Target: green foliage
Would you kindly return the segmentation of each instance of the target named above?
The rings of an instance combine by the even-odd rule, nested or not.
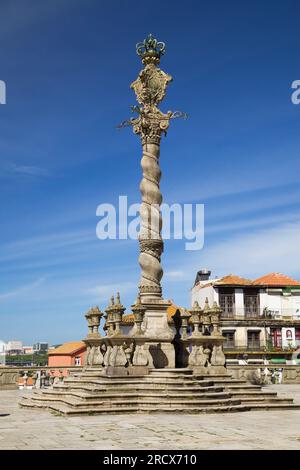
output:
[[[30,365],[39,366],[47,366],[48,362],[48,354],[46,353],[42,353],[36,354],[26,354],[10,356],[8,354],[6,357],[6,365],[10,365],[14,366],[15,365],[22,366],[22,365],[26,366]]]

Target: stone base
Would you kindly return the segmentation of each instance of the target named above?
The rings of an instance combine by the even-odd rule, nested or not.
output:
[[[193,375],[199,375],[197,376],[206,375],[223,375],[225,374],[229,376],[230,375],[226,368],[223,366],[210,366],[212,365],[204,367],[205,366],[195,366],[192,368],[193,372]]]
[[[172,341],[174,337],[174,333],[168,324],[167,310],[171,303],[172,302],[165,300],[152,298],[154,299],[147,299],[147,301],[143,301],[143,306],[146,307],[146,310],[142,327],[145,333],[145,336],[157,338],[158,342],[161,339],[168,339]]]
[[[121,367],[115,366],[117,367],[109,366],[108,366],[105,371],[105,375],[110,376],[133,376],[148,375],[150,369],[146,366],[137,366]]]
[[[147,348],[150,354],[150,362],[149,367],[158,368],[175,368],[175,352],[174,345],[172,344],[174,337],[174,333],[168,323],[167,310],[171,303],[171,302],[163,299],[155,298],[147,298],[147,300],[143,300],[143,306],[146,307],[146,310],[142,327],[145,337],[150,340],[145,343],[145,348]]]
[[[15,384],[0,384],[0,390],[17,390],[19,388],[17,383]]]
[[[149,352],[149,356],[152,360],[148,367],[152,368],[160,368],[158,369],[167,368],[175,368],[175,351],[174,346],[171,342],[167,341],[169,340],[158,342],[154,340],[145,344],[145,348],[147,348]]]

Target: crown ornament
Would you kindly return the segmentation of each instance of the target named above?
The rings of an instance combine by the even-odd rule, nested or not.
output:
[[[142,42],[136,44],[136,52],[141,58],[144,65],[152,63],[155,64],[159,64],[161,56],[165,53],[165,43],[157,40],[153,37],[151,32],[146,39]]]

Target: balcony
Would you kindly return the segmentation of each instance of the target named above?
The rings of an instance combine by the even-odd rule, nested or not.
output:
[[[253,308],[249,309],[245,307],[233,307],[230,309],[228,309],[222,312],[221,319],[236,319],[234,320],[244,319],[248,320],[255,319],[277,320],[288,321],[300,321],[300,310],[294,309],[284,309],[272,310],[265,307],[261,307]]]
[[[229,351],[239,351],[243,352],[252,351],[266,351],[267,349],[266,344],[262,341],[256,341],[258,342],[253,342],[249,343],[246,345],[237,344],[234,342],[225,342],[223,345],[224,350]]]

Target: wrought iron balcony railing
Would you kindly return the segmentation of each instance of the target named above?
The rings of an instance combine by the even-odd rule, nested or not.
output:
[[[267,347],[265,343],[260,341],[256,342],[252,342],[246,345],[238,345],[233,342],[225,342],[223,346],[225,350],[243,351],[247,352],[248,351],[266,351]]]
[[[251,309],[244,307],[235,307],[235,308],[222,311],[221,319],[257,319],[280,320],[291,320],[300,321],[300,309],[282,309],[274,310],[263,307],[251,308]]]

